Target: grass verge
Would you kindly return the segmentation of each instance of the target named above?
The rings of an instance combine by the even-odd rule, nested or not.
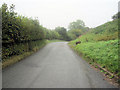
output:
[[[34,47],[32,51],[26,52],[23,53],[19,55],[15,55],[8,58],[3,61],[2,62],[2,66],[3,70],[4,68],[16,63],[31,55],[39,50],[45,46],[48,42],[49,41],[44,40],[46,41],[41,41],[43,42],[39,45],[41,46],[38,46]]]
[[[45,46],[46,44],[54,42],[65,42],[62,40],[44,40],[46,41],[41,41],[43,42],[39,45],[41,46],[38,46],[34,47],[32,51],[26,52],[23,53],[19,55],[15,55],[10,57],[6,59],[2,62],[2,68],[4,68],[16,63],[31,55],[39,50]]]
[[[118,40],[101,41],[97,42],[81,42],[83,43],[76,45],[75,42],[76,44],[76,40],[69,42],[69,46],[81,56],[82,54],[82,56],[88,63],[94,65],[97,69],[97,67],[103,70],[100,71],[104,70],[104,72],[111,74],[110,78],[118,77],[117,78],[119,79],[120,77],[119,61],[118,58]],[[119,80],[118,81],[119,84]]]

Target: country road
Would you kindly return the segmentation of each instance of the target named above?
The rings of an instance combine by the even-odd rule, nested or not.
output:
[[[94,70],[83,60],[75,53],[70,48],[67,44],[67,42],[54,42],[56,43],[51,43],[47,45],[39,51],[36,53],[17,63],[11,66],[4,69],[3,72],[3,88],[113,88],[115,87],[107,82],[108,81],[103,80],[104,78],[101,74],[101,73]]]

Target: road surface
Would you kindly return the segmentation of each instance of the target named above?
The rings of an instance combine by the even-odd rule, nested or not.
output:
[[[56,43],[51,43],[47,45],[39,51],[38,52],[19,62],[11,66],[4,69],[3,72],[3,88],[113,88],[115,87],[107,82],[108,81],[102,80],[105,78],[100,74],[101,73],[94,70],[83,60],[75,53],[71,50],[67,44],[67,42],[54,42]]]

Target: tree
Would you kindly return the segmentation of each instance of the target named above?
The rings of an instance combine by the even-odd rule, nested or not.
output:
[[[34,19],[22,16],[18,16],[16,12],[14,12],[15,5],[12,4],[9,9],[7,6],[7,4],[3,4],[1,8],[0,9],[0,16],[3,16],[2,17],[2,53],[3,51],[2,58],[4,59],[9,57],[13,55],[18,55],[24,52],[25,51],[29,51],[33,50],[34,47],[39,46],[39,43],[37,42],[42,42],[42,39],[46,38],[45,37],[44,30],[43,26],[40,25],[37,19]],[[1,15],[1,11],[2,11],[2,15]],[[0,27],[1,29],[1,24]],[[0,34],[1,36],[1,31]],[[1,17],[0,19],[1,21]]]
[[[66,28],[62,27],[57,27],[56,26],[55,31],[59,33],[61,37],[59,38],[63,40],[68,40],[69,38],[67,34],[67,32]]]
[[[8,10],[7,4],[3,4],[1,8],[2,10],[2,38],[3,42],[16,43],[26,41],[39,40],[44,39],[44,31],[43,31],[44,29],[39,23],[38,19],[34,19],[22,16],[18,16],[17,13],[14,12],[15,5],[12,4]]]
[[[74,22],[71,22],[68,27],[70,29],[68,30],[72,30],[75,29],[73,30],[78,29],[84,30],[85,28],[85,24],[82,20],[78,20]]]
[[[53,30],[49,30],[45,28],[44,31],[45,31],[45,35],[46,37],[45,38],[49,40],[56,39],[60,39],[60,35],[57,31]]]
[[[52,39],[60,39],[60,34],[54,30],[51,31],[52,35]]]
[[[68,32],[70,36],[70,33],[72,35],[72,39],[75,39],[81,35],[83,34],[81,30],[77,29],[73,30],[69,30]],[[74,35],[74,38],[73,37]]]
[[[68,34],[70,39],[73,39],[71,40],[75,39],[89,30],[89,28],[87,27],[85,27],[85,23],[81,20],[76,20],[75,22],[71,22],[68,27],[69,29]]]

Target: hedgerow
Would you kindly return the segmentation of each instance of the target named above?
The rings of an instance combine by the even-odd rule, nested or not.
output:
[[[44,27],[42,27],[39,23],[37,19],[34,19],[22,16],[17,15],[17,14],[18,13],[14,12],[14,8],[15,6],[13,5],[12,4],[8,10],[7,4],[3,4],[1,8],[0,8],[2,11],[2,58],[4,62],[4,59],[8,58],[14,55],[19,55],[23,53],[23,52],[27,52],[33,50],[33,48],[38,46],[42,43],[43,43],[45,36]]]

